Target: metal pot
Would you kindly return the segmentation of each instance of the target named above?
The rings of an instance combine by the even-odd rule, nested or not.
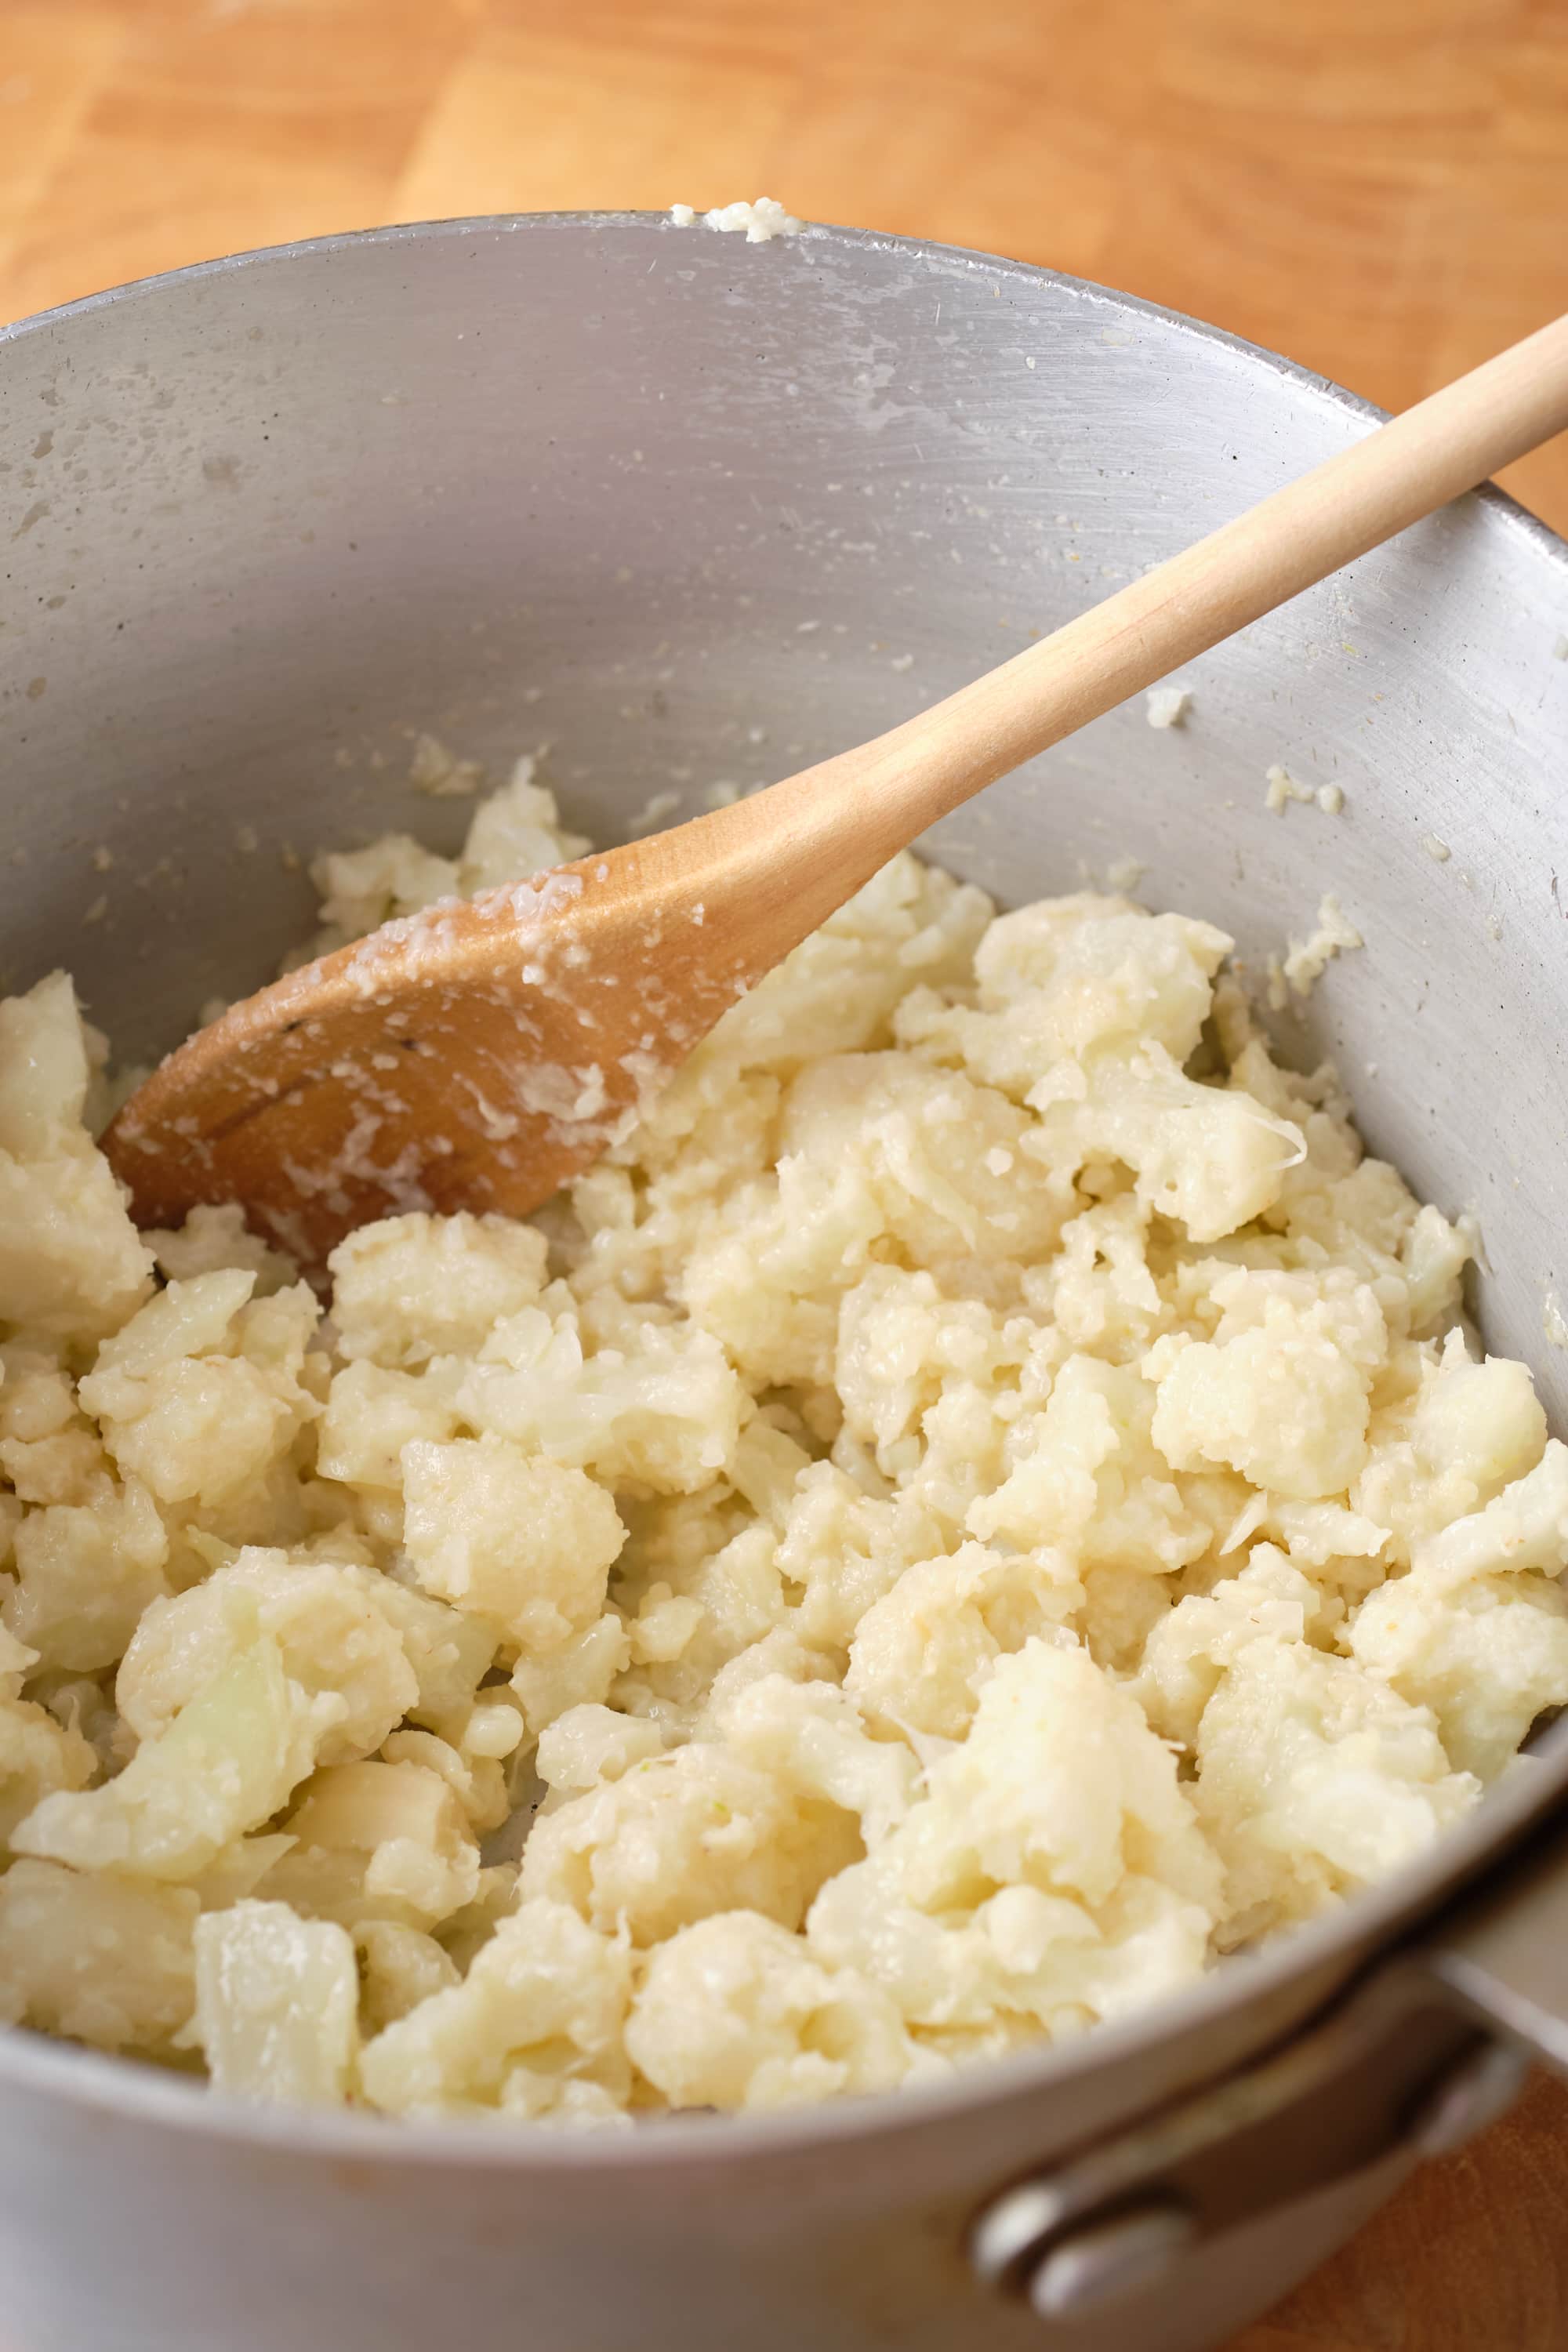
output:
[[[1373,411],[1284,362],[1168,313],[1010,262],[870,235],[820,231],[764,247],[647,217],[561,215],[395,229],[227,260],[89,300],[0,335],[5,573],[0,602],[0,692],[7,712],[0,979],[20,986],[63,961],[128,1056],[171,1043],[212,988],[256,984],[311,915],[297,853],[402,825],[451,845],[462,812],[405,783],[416,730],[495,764],[546,738],[569,814],[602,839],[623,834],[655,795],[781,774],[906,715],[1367,429]],[[447,2340],[616,2352],[630,2338],[692,2352],[1063,2346],[1189,2352],[1262,2309],[1363,2220],[1423,2148],[1453,2144],[1518,2086],[1521,2042],[1568,2058],[1568,1876],[1542,1828],[1568,1777],[1568,1745],[1547,1735],[1463,1831],[1397,1880],[1150,2015],[932,2091],[757,2122],[689,2118],[602,2139],[247,2111],[181,2081],[13,2032],[0,2036],[0,2243],[9,2343],[107,2352],[389,2352]],[[1186,727],[1158,732],[1124,709],[950,820],[932,850],[1012,903],[1140,859],[1145,897],[1215,919],[1258,960],[1335,891],[1368,941],[1321,982],[1296,1049],[1337,1056],[1371,1139],[1429,1198],[1480,1213],[1491,1263],[1477,1303],[1490,1344],[1531,1360],[1561,1421],[1568,1372],[1542,1320],[1561,1268],[1554,1191],[1564,1130],[1568,549],[1489,493],[1415,530],[1194,667]],[[1265,811],[1266,768],[1343,788],[1343,816]]]

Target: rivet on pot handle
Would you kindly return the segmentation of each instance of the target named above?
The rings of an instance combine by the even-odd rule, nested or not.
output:
[[[1447,2154],[1500,2116],[1518,2095],[1534,2058],[1568,2075],[1568,1835],[1542,1838],[1373,1969],[1323,2019],[1254,2064],[1045,2172],[1005,2188],[981,2212],[971,2230],[970,2258],[984,2282],[1027,2300],[1045,2324],[1078,2319],[1173,2279],[1186,2255],[1216,2237],[1404,2151],[1419,2158]]]

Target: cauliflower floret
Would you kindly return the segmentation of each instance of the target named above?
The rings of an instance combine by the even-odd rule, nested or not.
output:
[[[921,2070],[921,2054],[884,1990],[850,1969],[829,1969],[816,1958],[804,1939],[756,1913],[739,1909],[687,1927],[659,1947],[647,1968],[626,2028],[626,2046],[635,2064],[674,2107],[779,2108],[842,2093],[888,2090]]]
[[[656,1722],[622,1714],[602,1704],[578,1704],[562,1712],[541,1734],[534,1762],[539,1777],[549,1789],[576,1793],[621,1778],[635,1765],[664,1752],[664,1735]]]
[[[0,1474],[25,1503],[41,1505],[90,1503],[102,1494],[110,1465],[98,1433],[78,1410],[72,1383],[52,1358],[25,1354],[18,1347],[7,1348],[0,1394]]]
[[[1138,1370],[1079,1355],[1064,1363],[1042,1412],[1020,1417],[1007,1449],[1014,1466],[1002,1485],[971,1507],[966,1522],[972,1534],[1026,1549],[1042,1544],[1058,1547],[1081,1568],[1116,1566],[1166,1575],[1199,1556],[1210,1542],[1209,1529],[1187,1508],[1168,1468],[1159,1434],[1155,1392]]]
[[[289,1258],[247,1229],[244,1210],[237,1203],[202,1204],[191,1209],[180,1229],[150,1231],[144,1238],[154,1252],[159,1271],[170,1281],[188,1281],[207,1273],[237,1269],[251,1272],[257,1279],[252,1297],[267,1297],[298,1284],[300,1271]]]
[[[1568,1560],[1568,1448],[1552,1439],[1536,1465],[1469,1515],[1451,1519],[1415,1544],[1410,1571],[1371,1592],[1356,1614],[1345,1643],[1357,1662],[1388,1679],[1406,1698],[1432,1709],[1451,1760],[1486,1780],[1496,1776],[1524,1738],[1538,1714],[1568,1702],[1568,1597],[1557,1580]],[[1468,1392],[1480,1409],[1466,1442],[1455,1432],[1456,1476],[1473,1495],[1502,1464],[1534,1452],[1535,1415],[1506,1409],[1525,1404],[1525,1388],[1476,1380],[1453,1401],[1461,1407]],[[1494,1419],[1485,1410],[1502,1391],[1505,1410]],[[1479,1375],[1493,1370],[1491,1364],[1467,1368]]]
[[[789,1623],[781,1623],[724,1664],[713,1676],[704,1705],[690,1727],[694,1737],[704,1738],[722,1720],[724,1708],[752,1685],[777,1675],[796,1683],[833,1680],[835,1662],[827,1653],[808,1648]]]
[[[24,995],[0,1000],[0,1151],[19,1161],[36,1162],[66,1153],[79,1154],[84,1144],[83,1121],[91,1070],[87,1038],[69,978],[57,971]]]
[[[900,1013],[897,1025],[900,1041],[961,1059],[973,1076],[1023,1099],[1039,1077],[1059,1062],[1106,1045],[1154,1038],[1181,1064],[1193,1053],[1210,1005],[1213,976],[1233,942],[1215,927],[1172,914],[1154,917],[1126,900],[1082,895],[1036,903],[992,922],[975,953],[978,1008],[940,1004],[923,994]]]
[[[635,1142],[640,1154],[666,1144],[688,1127],[694,1102],[705,1095],[729,1097],[741,1074],[758,1069],[793,1071],[829,1055],[857,1053],[888,1044],[889,1018],[912,982],[936,984],[963,979],[993,909],[983,893],[901,852],[730,1010],[658,1102]]]
[[[369,1359],[392,1369],[412,1369],[445,1353],[477,1354],[498,1322],[537,1304],[545,1272],[544,1237],[531,1227],[500,1216],[460,1213],[441,1218],[420,1213],[387,1219],[358,1230],[339,1245],[328,1262],[333,1280],[332,1316],[342,1352],[348,1360]]]
[[[1185,1982],[1201,1969],[1220,1901],[1220,1869],[1176,1780],[1173,1760],[1131,1701],[1080,1651],[1034,1640],[993,1667],[967,1738],[927,1767],[927,1794],[868,1861],[839,1874],[817,1897],[807,1924],[808,1940],[831,1964],[858,1969],[884,1986],[910,2021],[932,2027],[982,2024],[1000,2009],[1027,2011],[1053,2031]]]
[[[457,1965],[440,1944],[423,1931],[388,1920],[364,1920],[354,1929],[354,1943],[361,1971],[360,2017],[362,2032],[369,2038],[404,2016],[434,1995],[462,1981]]]
[[[20,1697],[23,1685],[32,1669],[37,1663],[37,1654],[26,1646],[0,1621],[0,1701],[10,1701]]]
[[[585,1355],[578,1325],[569,1315],[553,1323],[543,1309],[526,1309],[497,1327],[476,1361],[466,1366],[455,1391],[456,1407],[473,1427],[562,1465],[589,1470],[609,1486],[633,1482],[661,1493],[694,1492],[709,1485],[731,1460],[749,1400],[714,1339],[689,1327],[646,1318],[637,1326],[634,1351],[616,1346]]]
[[[713,1219],[696,1228],[679,1279],[680,1296],[696,1320],[717,1335],[748,1380],[756,1384],[827,1383],[833,1375],[838,1297],[858,1280],[873,1259],[896,1255],[938,1274],[975,1265],[1011,1270],[1048,1250],[1071,1199],[1070,1182],[1022,1153],[1032,1122],[1000,1093],[898,1053],[839,1055],[808,1066],[794,1080],[784,1101],[777,1171],[738,1188]]]
[[[455,2114],[499,2106],[545,2120],[570,2124],[606,2120],[624,2104],[631,2084],[622,2034],[631,1988],[631,1955],[621,1941],[595,1932],[572,1908],[556,1902],[529,1901],[500,1923],[459,1984],[435,1993],[369,2042],[359,2063],[362,2089],[370,2104],[387,2112]]]
[[[1054,1259],[1026,1276],[1024,1288],[1029,1302],[1047,1305],[1056,1328],[1072,1347],[1119,1362],[1133,1361],[1146,1350],[1168,1311],[1148,1263],[1151,1211],[1131,1192],[1099,1203],[1068,1222]]]
[[[840,1055],[816,1063],[795,1078],[785,1099],[781,1152],[828,1169],[854,1168],[875,1204],[877,1229],[926,1266],[954,1259],[1029,1261],[1047,1253],[1059,1234],[1065,1202],[1061,1185],[1022,1149],[1032,1122],[1000,1093],[957,1074],[927,1067],[899,1053]]]
[[[623,1619],[613,1611],[606,1613],[558,1646],[538,1656],[520,1655],[511,1678],[511,1687],[521,1706],[529,1734],[536,1738],[561,1716],[583,1705],[605,1703],[616,1680],[630,1663],[631,1643]]]
[[[1196,1341],[1173,1335],[1157,1342],[1144,1366],[1159,1389],[1152,1425],[1153,1443],[1177,1470],[1227,1464],[1254,1484],[1290,1498],[1311,1499],[1344,1492],[1364,1465],[1371,1383],[1387,1354],[1386,1326],[1373,1291],[1338,1274],[1323,1277],[1237,1269],[1215,1284],[1212,1297],[1223,1311],[1213,1341]]]
[[[1429,1709],[1415,1706],[1353,1663],[1268,1634],[1239,1648],[1205,1708],[1196,1738],[1197,1811],[1226,1868],[1229,1943],[1310,1915],[1333,1898],[1385,1875],[1419,1853],[1471,1807],[1480,1785],[1469,1773],[1451,1771]]]
[[[1405,1279],[1410,1328],[1417,1335],[1447,1332],[1462,1310],[1462,1285],[1465,1266],[1477,1253],[1477,1227],[1470,1218],[1452,1223],[1429,1203],[1420,1209],[1400,1250]]]
[[[20,1860],[0,1877],[0,2019],[102,2048],[165,2053],[190,2017],[195,1995],[192,1939],[199,1907],[199,1896],[190,1888],[150,1885],[106,1874],[81,1875],[47,1861]]]
[[[98,1774],[98,1758],[82,1734],[57,1721],[43,1706],[19,1696],[0,1696],[0,1859],[4,1856],[14,1832],[51,1792],[82,1790]]]
[[[523,1714],[511,1693],[480,1694],[462,1722],[449,1721],[445,1738],[427,1728],[410,1727],[398,1730],[386,1740],[382,1751],[384,1761],[417,1763],[438,1774],[452,1790],[475,1834],[481,1835],[500,1827],[511,1809],[505,1760],[522,1749],[527,1734]]]
[[[975,1889],[1033,1883],[1093,1905],[1107,1900],[1130,1869],[1162,1879],[1194,1905],[1215,1906],[1219,1877],[1167,1748],[1150,1731],[1136,1704],[1080,1650],[1035,1638],[1016,1654],[998,1659],[982,1690],[975,1718],[964,1741],[929,1767],[926,1795],[890,1840],[910,1897],[932,1908],[973,1901]]]
[[[473,1901],[479,1881],[479,1852],[458,1797],[440,1774],[416,1760],[365,1760],[331,1767],[314,1774],[281,1826],[293,1843],[263,1881],[264,1891],[311,1917],[334,1919],[352,1929],[373,1918],[428,1929]]]
[[[468,1717],[483,1678],[494,1664],[496,1643],[493,1626],[389,1577],[361,1570],[354,1580],[397,1633],[416,1683],[416,1695],[407,1712],[412,1721],[434,1729]]]
[[[121,1187],[81,1124],[90,1073],[87,1046],[71,982],[58,971],[21,997],[0,1001],[0,1321],[71,1347],[89,1347],[114,1331],[133,1313],[151,1288],[152,1255],[131,1223]]]
[[[1139,1673],[1131,1685],[1154,1731],[1190,1748],[1205,1709],[1226,1667],[1247,1643],[1266,1634],[1289,1643],[1303,1643],[1319,1611],[1320,1594],[1313,1583],[1272,1544],[1258,1544],[1237,1574],[1216,1583],[1209,1593],[1184,1596],[1159,1620],[1148,1636]]]
[[[582,1472],[544,1458],[530,1459],[514,1447],[494,1440],[459,1440],[442,1444],[416,1440],[404,1449],[406,1553],[424,1589],[460,1609],[491,1620],[512,1648],[538,1657],[594,1623],[604,1609],[608,1570],[623,1546],[626,1533],[610,1496]]]
[[[417,1440],[437,1444],[451,1439],[459,1426],[459,1414],[450,1390],[456,1381],[386,1369],[367,1360],[351,1363],[334,1376],[317,1431],[317,1459],[320,1475],[350,1486],[400,1495],[403,1482],[402,1456],[405,1446]]]
[[[832,1462],[815,1463],[800,1475],[776,1551],[776,1567],[787,1585],[800,1588],[795,1622],[799,1635],[807,1644],[830,1649],[847,1648],[868,1609],[894,1588],[905,1570],[943,1549],[943,1529],[917,1495],[869,1496]]]
[[[372,1752],[420,1699],[419,1681],[383,1598],[385,1580],[358,1567],[290,1561],[281,1553],[248,1548],[201,1585],[149,1607],[122,1660],[116,1685],[116,1701],[125,1721],[142,1742],[159,1739],[196,1696],[263,1636],[277,1641],[286,1671],[300,1691],[331,1696],[334,1720],[321,1738],[321,1761],[335,1763]]]
[[[1389,1581],[1367,1597],[1350,1629],[1346,1645],[1357,1663],[1387,1681],[1411,1703],[1432,1709],[1445,1750],[1457,1768],[1489,1781],[1508,1764],[1541,1713],[1568,1703],[1568,1598],[1559,1583],[1530,1573],[1480,1575],[1454,1591],[1437,1588],[1413,1574]]]
[[[699,1918],[731,1909],[757,1909],[788,1927],[797,1927],[816,1888],[863,1850],[854,1817],[831,1802],[805,1800],[719,1745],[705,1740],[635,1765],[626,1776],[540,1813],[524,1847],[521,1885],[523,1896],[567,1904],[605,1935],[625,1930],[639,1948],[653,1945]]]
[[[1033,1885],[1010,1885],[984,1897],[971,1913],[937,1916],[906,1901],[893,1859],[879,1856],[829,1883],[808,1918],[808,1943],[837,1967],[855,1963],[884,1987],[923,2047],[962,2057],[1000,2053],[1023,2042],[1072,2036],[1089,2025],[1145,2006],[1193,1981],[1210,1957],[1210,1915],[1168,1885],[1142,1874],[1129,1873],[1111,1896],[1095,1909]]]
[[[830,1682],[797,1680],[775,1672],[732,1689],[704,1717],[702,1729],[804,1802],[818,1799],[857,1817],[868,1849],[873,1848],[909,1813],[920,1774],[914,1755],[901,1741],[869,1738],[853,1697]]]
[[[1374,1415],[1369,1430],[1369,1459],[1352,1488],[1356,1508],[1388,1529],[1391,1555],[1396,1561],[1408,1562],[1413,1546],[1478,1508],[1540,1463],[1547,1439],[1546,1421],[1526,1367],[1505,1360],[1472,1360],[1458,1330],[1451,1332],[1436,1361],[1422,1360],[1415,1394],[1401,1395]]]
[[[300,1918],[285,1903],[246,1900],[199,1919],[195,1927],[195,2007],[190,2040],[202,2050],[214,2086],[246,2097],[280,2104],[341,2104],[349,2088],[358,2039],[358,1975],[353,1941],[340,1926]]]
[[[389,920],[400,919],[457,894],[458,877],[455,862],[437,856],[405,835],[388,835],[358,851],[328,853],[311,862],[311,878],[321,898],[321,931],[300,953],[299,961],[327,953],[346,941],[365,935]]]
[[[467,896],[488,887],[529,877],[554,865],[577,858],[591,846],[588,840],[566,830],[561,824],[553,793],[533,782],[537,761],[526,754],[516,761],[507,784],[483,800],[474,813],[458,864],[458,888]]]
[[[320,1312],[306,1285],[250,1304],[256,1276],[236,1268],[171,1284],[100,1349],[94,1370],[79,1387],[81,1405],[100,1420],[106,1443],[123,1473],[139,1476],[161,1503],[221,1504],[286,1453],[297,1431],[317,1412],[316,1401],[299,1379]]]
[[[277,1640],[264,1637],[233,1661],[181,1709],[163,1734],[142,1745],[118,1778],[95,1790],[46,1795],[12,1832],[15,1851],[89,1870],[117,1870],[132,1876],[179,1882],[201,1871],[235,1840],[270,1818],[310,1769],[324,1739],[341,1718],[343,1702],[333,1695],[311,1698],[288,1676]]]
[[[17,1584],[0,1610],[8,1631],[35,1650],[47,1666],[79,1674],[100,1673],[121,1656],[145,1612],[168,1591],[164,1568],[169,1550],[167,1533],[147,1489],[133,1476],[119,1486],[108,1480],[91,1503],[51,1505],[28,1512],[16,1526],[14,1539]]]
[[[833,1380],[844,1410],[844,1428],[878,1447],[880,1466],[894,1475],[908,1459],[907,1441],[927,1425],[927,1417],[946,1389],[956,1382],[978,1382],[990,1389],[1020,1372],[1037,1327],[1023,1317],[1001,1322],[980,1299],[945,1299],[930,1274],[876,1264],[844,1298],[840,1306]]]
[[[963,1738],[973,1718],[980,1689],[997,1656],[1020,1649],[1027,1639],[1064,1623],[1083,1605],[1083,1588],[1059,1553],[1003,1554],[969,1541],[952,1555],[913,1565],[860,1619],[850,1646],[845,1687],[874,1728],[955,1740]]]
[[[1179,1223],[1194,1243],[1221,1239],[1259,1216],[1279,1199],[1287,1171],[1300,1160],[1306,1146],[1296,1124],[1275,1116],[1243,1090],[1194,1081],[1162,1045],[1152,1043],[1129,1051],[1109,1051],[1050,1072],[1031,1088],[1027,1099],[1041,1122],[1029,1148],[1035,1155],[1068,1168],[1102,1158],[1119,1160],[1133,1172],[1139,1202]]]
[[[1505,1487],[1480,1510],[1455,1521],[1418,1545],[1412,1554],[1412,1569],[1436,1590],[1453,1591],[1477,1576],[1496,1571],[1560,1573],[1568,1560],[1568,1447],[1554,1438],[1547,1443],[1537,1466]]]

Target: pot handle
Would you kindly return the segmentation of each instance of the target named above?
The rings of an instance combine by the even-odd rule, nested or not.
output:
[[[1409,1951],[1407,1963],[1434,1983],[1457,2008],[1564,2076],[1568,2076],[1568,1829],[1539,1836],[1503,1871],[1438,1917]]]
[[[1175,2291],[1183,2261],[1218,2237],[1365,2169],[1451,2152],[1508,2109],[1537,2059],[1568,2076],[1568,1827],[1542,1830],[1397,1947],[1386,1952],[1315,2022],[1245,2068],[994,2194],[970,2230],[970,2261],[986,2284],[1025,2298],[1047,2324],[1074,2323],[1155,2284]]]

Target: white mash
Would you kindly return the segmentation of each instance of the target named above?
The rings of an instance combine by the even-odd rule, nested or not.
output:
[[[602,2126],[662,2107],[765,2108],[931,2078],[976,2057],[1068,2036],[1190,1983],[1218,1956],[1331,1906],[1426,1848],[1505,1767],[1539,1711],[1568,1699],[1568,1465],[1521,1365],[1476,1353],[1459,1304],[1469,1237],[1363,1151],[1333,1076],[1276,1066],[1207,922],[1084,894],[997,916],[981,893],[902,855],[723,1021],[633,1138],[530,1223],[408,1214],[359,1231],[335,1253],[331,1311],[225,1209],[141,1237],[91,1138],[100,1052],[60,975],[0,1008],[0,2018],[188,2069],[253,2096]],[[460,862],[395,838],[319,864],[331,940],[562,855],[554,807],[524,766],[479,813]]]

